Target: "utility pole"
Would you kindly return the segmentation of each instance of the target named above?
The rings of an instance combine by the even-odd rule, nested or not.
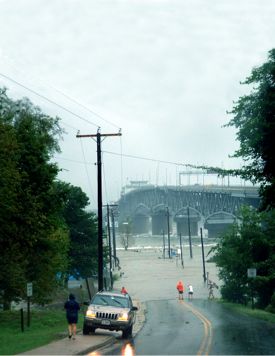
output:
[[[109,249],[109,263],[110,275],[111,289],[112,291],[113,285],[112,266],[112,245],[111,241],[110,224],[110,217],[109,208],[109,204],[107,204],[107,225],[108,231]]]
[[[169,208],[168,206],[166,207],[167,211],[167,226],[168,232],[167,230],[168,236],[168,254],[170,260],[171,257],[170,242],[170,228],[169,219],[170,217],[169,212]]]
[[[122,136],[121,132],[114,134],[101,134],[99,128],[96,134],[89,134],[83,135],[77,134],[76,137],[79,138],[96,138],[97,148],[97,175],[98,197],[98,291],[102,291],[104,287],[103,278],[103,239],[102,208],[102,172],[101,149],[101,137],[118,136]]]
[[[164,230],[162,230],[163,238],[163,257],[165,260],[165,237]]]
[[[203,274],[204,284],[206,281],[206,277],[205,262],[204,250],[204,246],[203,237],[202,228],[200,228],[201,242],[202,252],[203,268]]]
[[[113,268],[112,259],[112,250],[114,251],[114,255],[115,261],[116,261],[115,251],[116,247],[114,237],[114,220],[113,211],[111,208],[112,219],[112,223],[113,241],[113,250],[112,247],[112,241],[110,223],[110,207],[116,207],[119,205],[113,204],[106,204],[108,205],[104,205],[104,207],[107,207],[107,224],[108,234],[109,252],[109,263],[111,287],[112,290],[113,286],[113,277],[112,272]],[[116,262],[115,263],[116,266]]]
[[[113,209],[111,209],[111,213],[112,229],[113,245],[113,252],[115,264],[115,267],[117,263],[116,250],[116,242],[115,229],[115,225],[114,214]],[[110,205],[113,206],[118,206],[116,205]]]
[[[183,269],[184,267],[183,257],[182,242],[182,235],[180,231],[180,244],[181,258],[181,263]]]
[[[188,222],[188,228],[189,240],[190,254],[190,258],[193,258],[192,247],[191,235],[190,222],[190,217],[189,204],[187,208]]]

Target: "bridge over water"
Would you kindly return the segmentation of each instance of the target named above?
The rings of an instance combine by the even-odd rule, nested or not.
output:
[[[145,185],[131,190],[123,195],[118,203],[119,207],[119,224],[131,224],[131,233],[138,234],[144,234],[161,235],[168,232],[168,226],[170,232],[174,234],[180,233],[184,236],[188,236],[189,232],[193,236],[197,236],[200,226],[208,231],[208,237],[216,237],[236,220],[236,216],[238,211],[242,205],[248,205],[257,208],[260,202],[258,191],[259,187],[249,186],[217,186],[213,185],[209,186],[194,185],[184,186],[159,186]]]

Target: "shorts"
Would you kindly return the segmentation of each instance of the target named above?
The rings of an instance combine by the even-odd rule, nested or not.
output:
[[[183,291],[179,291],[179,294],[183,294]]]
[[[189,295],[193,295],[193,292],[189,291],[191,292],[188,292]]]
[[[72,316],[67,316],[68,325],[69,324],[77,324],[78,320],[78,317],[74,315],[70,315]]]

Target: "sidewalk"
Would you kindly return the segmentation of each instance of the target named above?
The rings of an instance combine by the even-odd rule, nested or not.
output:
[[[114,343],[116,339],[121,333],[117,332],[113,332],[106,330],[101,329],[97,329],[94,335],[82,335],[82,332],[77,333],[76,340],[74,340],[67,338],[62,339],[43,346],[26,352],[20,355],[81,355],[89,353],[94,351],[100,348],[105,347]],[[144,322],[144,312],[143,305],[136,300],[133,300],[133,304],[138,307],[138,311],[136,313],[136,321],[133,328],[133,336],[135,336],[142,326]]]
[[[86,354],[93,351],[97,350],[97,349],[111,344],[115,341],[115,337],[112,335],[105,334],[107,335],[101,334],[97,334],[85,336],[80,334],[76,336],[76,340],[68,339],[69,338],[59,340],[46,345],[26,352],[20,355],[73,355]]]

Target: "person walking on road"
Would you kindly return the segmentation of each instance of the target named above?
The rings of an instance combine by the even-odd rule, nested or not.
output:
[[[127,295],[125,294],[129,294],[128,293],[125,287],[123,286],[121,290],[121,293]]]
[[[214,288],[218,289],[218,286],[213,281],[209,281],[208,287],[209,289],[209,293],[208,298],[210,299],[214,299]]]
[[[193,287],[190,283],[188,286],[188,299],[191,300],[193,299]]]
[[[78,321],[78,311],[80,310],[80,306],[78,302],[75,300],[75,296],[72,294],[69,295],[69,299],[64,305],[65,310],[66,308],[66,317],[68,322],[68,326],[69,336],[68,334],[69,339],[73,338],[73,340],[75,340],[76,334],[76,325]]]
[[[183,298],[184,286],[182,281],[179,281],[177,284],[176,288],[177,288],[179,294],[178,298],[180,299],[178,300],[183,300]]]

